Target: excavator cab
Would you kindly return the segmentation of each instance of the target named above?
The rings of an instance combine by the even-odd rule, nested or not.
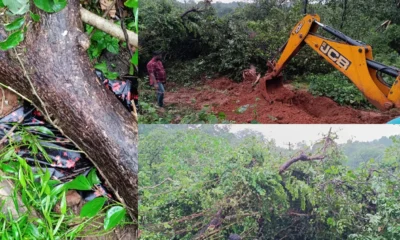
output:
[[[333,28],[320,23],[320,17],[316,14],[307,14],[291,31],[289,39],[279,51],[280,55],[278,61],[272,60],[267,63],[268,70],[265,76],[259,80],[259,88],[262,95],[269,101],[271,95],[279,89],[283,87],[283,82],[282,71],[291,58],[296,55],[305,44],[308,45],[333,66],[342,73],[349,78],[374,106],[381,110],[387,110],[395,107],[400,109],[400,70],[395,67],[387,66],[373,60],[372,47],[360,41],[355,40],[347,36],[341,32]],[[320,27],[338,39],[338,41],[325,38],[316,34],[316,32]],[[386,74],[392,77],[396,78],[392,86],[386,83],[378,73]]]

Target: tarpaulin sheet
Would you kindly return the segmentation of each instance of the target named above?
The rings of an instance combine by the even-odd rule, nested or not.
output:
[[[114,92],[114,93],[123,104],[129,111],[133,111],[132,100],[135,104],[137,110],[138,108],[138,96],[139,98],[138,89],[138,81],[136,77],[129,75],[122,76],[122,79],[111,80],[107,79],[101,71],[96,69],[95,72],[98,77],[102,82],[106,88]]]
[[[46,157],[40,150],[37,154],[33,154],[31,149],[28,149],[28,146],[22,146],[15,149],[15,152],[21,157],[25,159],[35,172],[38,166],[43,169],[48,169],[51,174],[52,178],[65,182],[71,180],[80,174],[87,175],[93,166],[89,160],[72,144],[70,140],[66,138],[56,129],[50,124],[46,122],[42,114],[29,104],[25,102],[24,104],[6,116],[0,119],[0,138],[3,138],[17,122],[23,128],[16,128],[9,137],[15,145],[19,145],[18,143],[23,141],[23,137],[22,133],[19,129],[32,133],[46,152]],[[95,191],[79,191],[83,198],[88,201],[98,196],[107,195],[106,191],[102,185],[98,184]]]

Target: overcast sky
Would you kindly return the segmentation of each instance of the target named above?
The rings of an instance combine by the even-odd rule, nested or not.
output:
[[[337,132],[339,138],[336,142],[340,143],[344,143],[348,140],[369,141],[379,139],[384,136],[400,135],[400,125],[376,125],[366,124],[364,125],[231,125],[231,132],[237,132],[246,129],[251,129],[260,132],[268,139],[275,139],[278,146],[287,147],[289,142],[293,144],[304,141],[311,143],[320,139],[323,133],[327,133],[332,126],[332,131]]]

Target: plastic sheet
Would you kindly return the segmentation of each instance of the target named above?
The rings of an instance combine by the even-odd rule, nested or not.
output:
[[[15,149],[16,153],[27,161],[28,164],[32,166],[33,171],[36,171],[38,167],[46,169],[50,172],[52,179],[60,180],[62,182],[66,182],[71,180],[80,175],[87,175],[93,167],[92,163],[74,145],[70,140],[66,138],[56,129],[50,124],[46,122],[41,113],[28,103],[24,103],[24,105],[18,108],[0,120],[0,138],[5,137],[15,124],[20,124],[13,132],[9,134],[8,139],[4,144],[12,143],[19,147]],[[106,191],[102,183],[94,186],[95,191],[79,191],[83,199],[89,201],[99,196],[110,196]],[[28,148],[28,144],[24,144],[29,137],[34,137],[36,142],[43,147],[45,154],[40,150],[35,154],[32,150]]]
[[[138,89],[138,79],[134,76],[128,75],[122,76],[122,79],[110,80],[106,78],[102,71],[96,69],[95,72],[98,77],[101,81],[106,87],[108,89],[114,92],[114,93],[123,104],[129,111],[133,111],[132,100],[135,104],[136,110],[139,107],[138,102],[138,96],[139,98]]]

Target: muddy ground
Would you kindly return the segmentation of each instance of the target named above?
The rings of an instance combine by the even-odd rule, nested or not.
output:
[[[249,123],[255,120],[260,123],[305,124],[330,124],[334,123],[339,124],[378,124],[385,123],[400,115],[399,111],[394,111],[383,113],[376,110],[358,110],[348,107],[339,105],[329,98],[323,97],[315,97],[304,90],[294,90],[291,85],[286,85],[281,89],[271,96],[270,101],[265,100],[258,91],[257,88],[253,89],[251,82],[236,83],[226,78],[218,78],[220,79],[209,80],[202,83],[197,87],[185,88],[180,88],[172,87],[173,91],[167,92],[171,87],[167,86],[165,98],[165,105],[189,106],[197,110],[209,106],[212,112],[216,114],[223,112],[226,116],[226,120],[233,121],[236,123]]]

